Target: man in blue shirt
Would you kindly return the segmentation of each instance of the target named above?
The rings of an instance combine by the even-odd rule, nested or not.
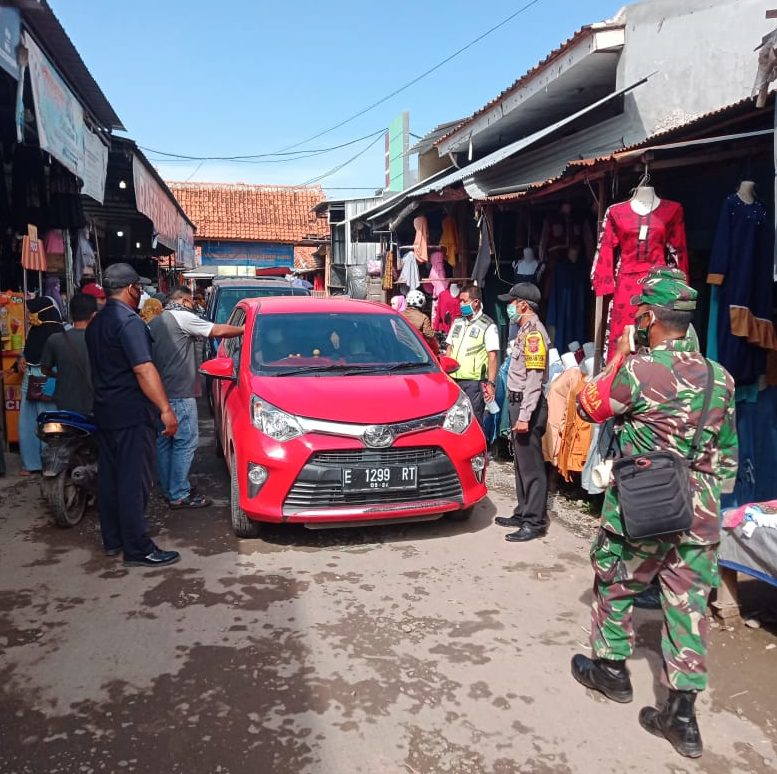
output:
[[[136,312],[144,287],[151,281],[140,276],[128,263],[110,265],[103,274],[103,286],[109,297],[104,309],[97,314],[85,331],[94,389],[94,414],[98,430],[99,455],[98,505],[105,555],[115,556],[123,552],[125,566],[159,567],[177,562],[181,558],[177,552],[160,550],[149,537],[145,513],[151,488],[157,418],[161,416],[165,436],[175,436],[178,424],[157,370],[152,361],[152,339],[148,329]]]

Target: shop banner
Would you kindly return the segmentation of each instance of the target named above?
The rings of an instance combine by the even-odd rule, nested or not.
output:
[[[81,193],[90,197],[100,203],[104,204],[109,148],[103,143],[98,135],[86,129],[84,133],[84,166],[80,175],[83,180],[83,187]]]
[[[170,250],[180,253],[185,266],[189,267],[193,266],[194,250],[194,230],[181,214],[171,198],[172,194],[168,193],[160,184],[152,173],[134,153],[133,155],[133,178],[137,210],[151,220],[157,233],[158,241]]]
[[[41,149],[50,153],[69,170],[78,176],[82,176],[84,164],[84,136],[85,128],[83,110],[76,97],[72,94],[45,55],[29,35],[25,33],[23,37],[25,46],[29,53],[29,69],[32,87],[36,121]]]
[[[21,31],[20,22],[20,13],[18,9],[0,5],[0,66],[14,78],[18,80],[20,71],[17,59],[17,48],[20,42]]]

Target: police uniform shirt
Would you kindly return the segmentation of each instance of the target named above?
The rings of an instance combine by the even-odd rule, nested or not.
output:
[[[533,316],[519,330],[513,345],[511,360],[508,370],[507,381],[508,390],[522,395],[518,421],[528,422],[540,400],[545,382],[548,376],[548,354],[550,342],[546,329],[537,316]]]
[[[153,420],[153,406],[143,393],[133,370],[135,366],[152,361],[152,338],[148,328],[134,310],[117,299],[109,298],[103,310],[98,313],[86,329],[86,342],[89,353],[94,390],[94,416],[99,427],[105,429],[121,429]]]

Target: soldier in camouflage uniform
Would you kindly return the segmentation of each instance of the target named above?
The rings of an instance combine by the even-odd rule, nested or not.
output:
[[[590,552],[595,574],[591,640],[594,659],[578,654],[572,660],[572,674],[580,683],[622,703],[632,701],[633,691],[625,663],[632,653],[634,641],[632,613],[634,597],[644,591],[655,577],[659,578],[664,618],[661,646],[664,659],[664,679],[669,687],[669,698],[660,710],[645,706],[640,713],[640,724],[654,735],[666,737],[680,754],[695,758],[702,754],[702,743],[694,712],[695,695],[707,687],[705,614],[708,596],[718,577],[717,552],[720,535],[719,499],[722,491],[732,491],[736,475],[737,453],[733,379],[719,364],[713,363],[714,387],[705,429],[690,477],[695,517],[688,533],[634,541],[626,536],[619,506],[617,489],[610,485],[605,496],[600,532]],[[641,294],[631,301],[637,308],[635,332],[639,353],[630,355],[628,331],[618,343],[618,354],[601,376],[583,390],[578,398],[579,410],[591,421],[600,422],[612,416],[619,417],[619,441],[624,456],[669,449],[687,455],[702,411],[707,380],[707,363],[687,334],[697,294],[669,269],[646,277]]]

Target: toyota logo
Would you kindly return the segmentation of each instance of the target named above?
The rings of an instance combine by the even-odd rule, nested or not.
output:
[[[365,445],[376,448],[382,448],[390,446],[393,442],[394,436],[390,427],[384,425],[368,426],[363,433],[363,440]]]

